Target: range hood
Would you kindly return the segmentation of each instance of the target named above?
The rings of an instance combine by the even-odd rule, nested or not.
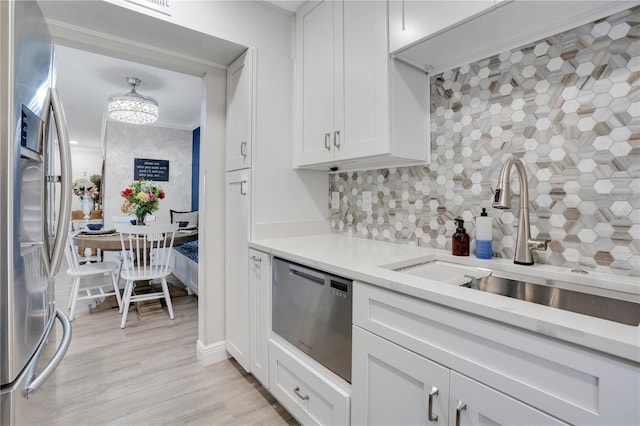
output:
[[[515,48],[605,17],[638,5],[635,1],[606,1],[578,0],[574,1],[564,0],[553,1],[535,0],[514,0],[499,2],[489,11],[439,31],[392,53],[392,57],[422,70],[429,74],[435,74],[483,59],[495,54]]]

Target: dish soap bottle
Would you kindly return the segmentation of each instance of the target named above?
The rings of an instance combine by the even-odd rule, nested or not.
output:
[[[455,219],[458,227],[452,238],[452,254],[460,256],[469,256],[469,236],[466,232],[466,230],[464,227],[464,220],[460,218]]]
[[[486,211],[486,208],[482,208],[482,211],[480,217],[476,218],[476,257],[480,259],[491,259],[492,255],[492,218],[489,217]]]

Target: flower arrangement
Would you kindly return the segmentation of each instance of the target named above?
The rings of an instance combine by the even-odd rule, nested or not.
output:
[[[135,214],[137,220],[136,224],[143,224],[146,215],[158,210],[159,206],[159,200],[164,199],[165,194],[162,188],[155,182],[142,179],[134,182],[122,191],[121,195],[125,200],[122,205],[121,209],[123,213],[128,213]]]
[[[96,175],[92,176],[91,180],[86,178],[86,173],[83,178],[76,179],[73,183],[73,189],[74,195],[78,196],[81,201],[87,199],[93,202],[99,202],[100,194],[99,190],[97,185],[92,181]]]

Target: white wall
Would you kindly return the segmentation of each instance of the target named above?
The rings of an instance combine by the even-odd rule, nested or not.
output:
[[[212,359],[200,359],[206,364],[219,360],[227,355],[223,349],[225,338],[225,295],[224,291],[225,269],[225,223],[224,219],[225,209],[225,191],[224,170],[225,166],[226,92],[226,70],[212,70],[203,77],[203,110],[201,133],[207,140],[201,139],[200,182],[200,192],[207,194],[199,200],[200,217],[199,234],[204,236],[199,243],[199,269],[198,273],[199,291],[198,309],[199,313],[198,355],[204,352],[213,352]],[[206,347],[203,351],[200,345]]]
[[[72,178],[74,181],[83,177],[85,171],[88,178],[89,178],[94,174],[101,174],[103,158],[102,153],[99,149],[87,149],[80,147],[75,147],[71,144]],[[79,197],[73,196],[72,199],[72,210],[80,210],[81,208]]]
[[[191,210],[192,131],[142,125],[135,125],[113,121],[109,121],[106,126],[105,147],[105,165],[103,211],[106,226],[112,226],[111,216],[124,216],[120,209],[123,201],[120,192],[134,181],[134,158],[143,158],[169,161],[169,182],[157,182],[165,190],[165,199],[160,201],[158,210],[155,214],[157,223],[170,223],[169,209],[184,211]]]
[[[328,212],[328,181],[326,172],[306,171],[296,171],[292,169],[292,115],[294,50],[293,45],[294,17],[257,2],[243,1],[222,1],[206,2],[186,1],[172,2],[172,16],[169,21],[238,43],[257,48],[257,113],[254,166],[253,222],[257,224],[326,221]]]

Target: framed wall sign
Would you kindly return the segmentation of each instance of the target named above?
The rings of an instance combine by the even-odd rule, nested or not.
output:
[[[134,158],[134,180],[139,180],[141,179],[157,181],[169,181],[169,161],[167,160],[146,159],[140,158]]]

